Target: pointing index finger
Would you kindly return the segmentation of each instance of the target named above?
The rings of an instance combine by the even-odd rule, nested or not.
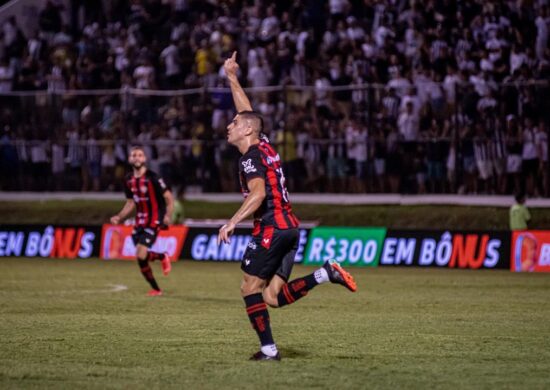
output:
[[[233,61],[237,61],[236,60],[237,51],[234,51],[231,58]]]

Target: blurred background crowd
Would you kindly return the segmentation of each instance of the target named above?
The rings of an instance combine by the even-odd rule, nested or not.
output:
[[[546,0],[453,1],[449,0],[279,0],[275,2],[256,0],[199,1],[183,0],[44,1],[35,30],[25,33],[16,16],[4,19],[0,32],[0,190],[71,190],[76,191],[121,190],[128,149],[134,142],[146,145],[152,169],[159,172],[176,190],[237,191],[237,151],[225,144],[226,127],[235,112],[221,64],[235,49],[238,53],[242,85],[248,88],[254,108],[264,116],[267,136],[277,147],[284,162],[289,190],[302,192],[401,193],[511,193],[522,188],[531,196],[548,196],[548,127],[550,116],[550,51],[548,44],[550,9]]]

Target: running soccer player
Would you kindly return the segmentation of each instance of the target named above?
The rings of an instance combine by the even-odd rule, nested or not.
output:
[[[237,224],[249,216],[254,214],[254,227],[251,240],[243,257],[241,268],[244,272],[241,291],[249,318],[260,340],[261,348],[250,360],[277,360],[281,359],[272,335],[267,305],[276,308],[291,304],[303,297],[318,284],[329,282],[341,284],[351,291],[356,291],[356,284],[351,275],[333,261],[327,262],[312,274],[288,282],[294,262],[299,240],[298,220],[292,211],[279,155],[262,135],[263,122],[261,116],[254,112],[248,99],[238,80],[237,73],[236,51],[232,57],[225,61],[224,70],[229,81],[234,102],[238,113],[227,127],[227,138],[229,143],[237,147],[242,155],[239,161],[239,170],[242,191],[245,199],[242,205],[230,220],[219,229],[218,243],[228,243]]]
[[[135,223],[132,234],[132,238],[136,248],[136,257],[142,274],[152,288],[148,293],[149,296],[161,296],[162,292],[155,279],[149,261],[161,260],[163,274],[168,275],[171,270],[171,261],[167,253],[159,253],[149,250],[154,245],[159,230],[169,226],[173,209],[173,196],[161,177],[146,168],[147,159],[143,148],[139,146],[133,146],[130,151],[129,162],[133,169],[132,173],[128,174],[125,179],[125,186],[126,202],[121,211],[117,214],[111,217],[110,222],[115,225],[120,223],[130,216],[137,207]]]

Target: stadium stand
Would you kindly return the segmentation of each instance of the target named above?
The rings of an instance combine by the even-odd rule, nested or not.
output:
[[[49,0],[39,14],[39,27],[33,34],[24,34],[16,16],[3,21],[0,42],[0,151],[0,190],[68,190],[77,191],[120,190],[129,145],[135,141],[146,145],[153,169],[159,171],[176,189],[195,186],[206,192],[235,192],[236,151],[225,145],[225,127],[234,112],[221,65],[233,50],[238,50],[242,83],[251,88],[254,108],[264,115],[270,141],[277,144],[285,163],[290,191],[297,192],[510,194],[523,187],[530,196],[548,196],[548,125],[550,117],[550,53],[548,47],[549,12],[546,1],[416,1],[364,0],[252,1],[121,0],[69,2],[65,8]]]

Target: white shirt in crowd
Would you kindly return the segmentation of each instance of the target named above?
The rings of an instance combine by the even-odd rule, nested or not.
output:
[[[171,162],[173,154],[174,146],[172,140],[165,136],[161,136],[155,140],[155,144],[158,156],[157,160],[159,164],[166,164]]]
[[[412,95],[408,94],[401,99],[400,108],[400,112],[404,112],[406,109],[406,105],[410,102],[412,103],[413,109],[413,115],[419,118],[422,105],[420,98],[416,95]]]
[[[51,163],[52,167],[52,174],[58,174],[64,172],[65,168],[65,155],[64,146],[57,143],[53,143],[52,146],[52,159]]]
[[[279,24],[279,19],[275,16],[268,16],[262,20],[260,27],[260,33],[261,37],[265,39],[273,37],[277,32]]]
[[[32,145],[31,148],[31,162],[34,163],[43,163],[48,162],[48,158],[46,148],[46,142],[39,142],[37,143]]]
[[[120,73],[124,70],[130,65],[130,61],[126,55],[126,51],[125,51],[124,47],[120,46],[115,49],[115,67]]]
[[[405,47],[404,54],[408,57],[412,57],[416,56],[419,51],[423,41],[422,36],[414,29],[410,28],[406,30],[405,37]]]
[[[63,75],[63,71],[60,66],[54,65],[52,68],[48,78],[48,91],[61,91],[65,90],[66,82],[65,84],[65,79]]]
[[[378,47],[381,48],[385,46],[385,42],[388,36],[389,37],[394,37],[395,35],[393,31],[388,28],[384,26],[379,26],[375,33],[375,41]]]
[[[481,74],[477,74],[479,75],[474,75],[470,76],[469,80],[474,86],[475,91],[476,91],[479,96],[485,96],[489,95],[491,89],[490,88],[489,83],[485,80]]]
[[[460,80],[460,76],[459,75],[455,73],[456,74],[447,74],[444,79],[443,84],[443,88],[445,92],[446,100],[448,102],[452,104],[455,103],[455,98],[456,84],[461,81]]]
[[[348,38],[355,41],[356,40],[363,40],[365,33],[363,29],[359,26],[354,26],[352,27],[348,27],[347,31],[346,31]]]
[[[332,15],[342,13],[344,12],[348,3],[347,0],[329,0],[329,6],[330,12]]]
[[[136,88],[141,89],[149,89],[152,87],[151,83],[153,79],[154,75],[154,67],[146,65],[141,65],[136,68],[133,75],[136,82]]]
[[[347,155],[348,159],[352,159],[361,162],[367,162],[367,134],[365,129],[357,126],[349,125],[346,129],[346,133]]]
[[[537,159],[538,156],[535,141],[535,130],[527,128],[523,130],[523,139],[522,160],[528,160]]]
[[[435,100],[439,100],[443,98],[443,91],[440,85],[431,79],[427,84],[425,88],[425,92],[426,92],[428,98],[433,101]]]
[[[330,81],[324,77],[316,79],[314,84],[315,86],[315,93],[316,97],[315,102],[317,106],[329,106],[329,98],[328,100],[329,92],[324,88],[329,88],[331,85]]]
[[[0,92],[9,92],[12,90],[14,73],[12,69],[9,65],[4,65],[0,66]]]
[[[17,36],[17,31],[16,27],[9,22],[5,22],[2,27],[3,33],[4,42],[5,46],[9,46],[14,43],[15,40]]]
[[[389,90],[389,88],[394,88],[398,96],[401,97],[405,96],[405,95],[411,86],[411,85],[408,79],[401,77],[400,77],[390,80],[387,86]]]
[[[525,53],[523,52],[516,52],[512,51],[510,55],[510,74],[512,74],[518,69],[522,66],[523,63],[525,63],[527,58]]]
[[[251,87],[264,87],[269,85],[269,80],[271,76],[271,70],[266,66],[261,66],[259,64],[249,68],[248,77],[249,82]]]
[[[536,28],[537,28],[536,48],[536,52],[538,59],[543,58],[545,49],[547,48],[548,40],[548,19],[541,16],[538,16],[535,21]]]
[[[178,49],[175,44],[171,44],[165,48],[161,53],[161,58],[163,59],[165,66],[165,73],[168,77],[180,74],[180,67],[178,59],[178,55],[179,53]]]
[[[405,111],[401,113],[398,119],[398,126],[399,132],[403,137],[405,141],[416,141],[419,129],[419,121],[418,116],[413,113],[409,113]]]
[[[548,137],[547,133],[543,130],[539,128],[538,128],[536,132],[535,133],[535,143],[540,154],[539,157],[543,160],[541,161],[547,162],[548,160]]]

